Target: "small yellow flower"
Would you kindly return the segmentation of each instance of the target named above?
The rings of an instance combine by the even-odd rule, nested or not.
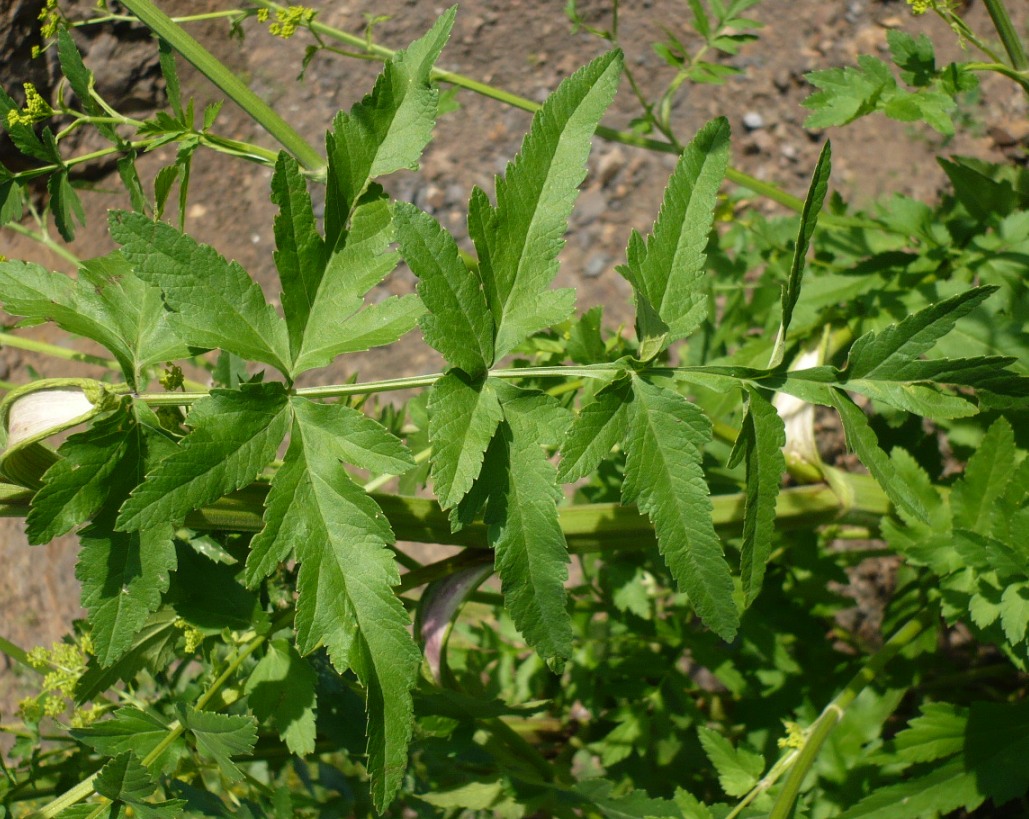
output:
[[[262,23],[268,22],[269,14],[269,10],[266,8],[262,8],[257,11],[257,20]]]
[[[16,125],[31,125],[36,122],[50,117],[55,112],[40,94],[32,83],[24,83],[26,101],[24,106],[21,110],[13,109],[7,112],[7,127],[12,127]]]
[[[275,15],[276,19],[269,27],[269,33],[283,39],[288,39],[292,37],[300,26],[308,26],[315,16],[315,10],[301,5],[292,5],[287,8],[277,10]],[[265,12],[263,18],[258,12],[258,18],[262,22],[268,18],[267,10],[261,10]]]
[[[934,0],[908,0],[908,3],[911,7],[913,14],[917,16],[925,14],[928,11],[934,6]]]
[[[805,735],[803,730],[798,723],[790,721],[783,721],[787,732],[786,736],[779,739],[777,743],[779,748],[783,749],[788,748],[793,748],[798,749],[803,747],[805,742]]]

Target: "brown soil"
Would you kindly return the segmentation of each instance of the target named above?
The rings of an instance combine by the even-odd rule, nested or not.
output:
[[[823,140],[834,139],[834,188],[858,205],[894,191],[932,199],[944,182],[933,156],[940,150],[997,160],[1006,155],[1026,156],[1026,100],[1011,83],[992,78],[984,82],[972,125],[945,143],[934,131],[873,116],[828,134],[806,130],[801,102],[811,91],[802,75],[815,69],[853,63],[859,53],[883,53],[889,28],[928,32],[939,48],[938,60],[963,59],[951,33],[932,15],[912,20],[904,2],[797,0],[767,0],[748,13],[766,24],[759,41],[745,47],[733,63],[746,73],[724,85],[684,88],[674,111],[675,130],[684,140],[709,118],[726,114],[735,131],[733,165],[801,196]],[[629,319],[629,288],[615,272],[631,228],[648,229],[675,158],[597,140],[590,172],[573,219],[557,284],[577,286],[582,307],[604,303],[611,325]],[[577,67],[606,48],[604,43],[584,33],[573,34],[557,0],[464,0],[441,66],[539,101]],[[302,84],[295,83],[306,43],[302,35],[283,43],[251,21],[244,44],[227,39],[223,21],[193,25],[189,30],[317,146],[335,111],[346,108],[370,88],[378,66],[340,57],[318,56]],[[464,207],[473,184],[492,192],[493,177],[516,152],[530,115],[462,90],[459,110],[444,116],[418,173],[397,174],[389,183],[394,193],[427,209],[463,239]],[[274,210],[268,198],[269,170],[207,152],[195,158],[187,230],[245,266],[275,297],[271,228]],[[26,547],[20,522],[2,521],[0,531],[0,634],[25,647],[57,640],[80,613],[73,571],[76,545],[67,537],[45,547]],[[83,34],[81,44],[102,92],[131,111],[146,110],[160,94],[152,41],[135,27]],[[644,0],[623,4],[620,27],[627,60],[648,92],[659,93],[671,74],[649,45],[664,38],[663,26],[688,38],[689,8],[680,0]],[[366,15],[393,15],[374,29],[378,42],[399,48],[424,31],[442,8],[413,0],[327,2],[318,19],[350,31],[362,31]],[[56,76],[53,53],[34,63],[27,58],[38,0],[0,0],[0,83],[13,92],[25,78],[49,88]],[[362,355],[316,375],[323,382],[336,382],[359,370],[364,377],[434,371],[439,362],[414,333],[393,348]],[[85,196],[88,225],[70,249],[84,259],[112,248],[102,228],[106,208],[126,206],[108,166],[91,175],[96,191]],[[0,368],[12,382],[28,381],[28,365],[45,375],[71,374],[67,366],[5,349]],[[12,231],[0,231],[0,253],[68,270],[67,263]],[[228,136],[275,146],[242,113],[227,104],[217,129]],[[625,128],[639,109],[624,83],[605,124]],[[141,159],[140,168],[148,190],[157,171],[174,160],[174,148],[165,148]],[[203,103],[218,96],[202,76],[184,66],[183,89]],[[214,0],[165,0],[159,4],[170,13],[196,13],[225,6]],[[582,0],[579,11],[588,22],[605,26],[610,6],[602,0]],[[0,709],[17,701],[19,685],[4,670],[5,658],[0,657]],[[382,294],[411,290],[412,276],[398,271],[382,287]],[[974,30],[990,30],[984,8],[973,3],[967,18]],[[66,345],[68,339],[39,327],[38,336]],[[759,115],[761,127],[748,129],[742,124],[745,115]],[[1029,8],[1017,8],[1023,27]],[[85,139],[76,153],[95,148]]]

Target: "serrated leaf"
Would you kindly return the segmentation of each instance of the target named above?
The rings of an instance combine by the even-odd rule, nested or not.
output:
[[[435,382],[430,392],[428,401],[429,423],[429,440],[433,447],[431,472],[435,493],[442,508],[447,509],[453,507],[468,493],[481,469],[485,452],[503,416],[494,385],[491,380],[474,380],[458,371],[452,370]]]
[[[846,124],[875,110],[879,98],[889,90],[897,87],[896,81],[885,62],[869,55],[861,55],[858,59],[858,67],[835,68],[812,72],[805,75],[808,81],[821,90],[806,98],[801,104],[814,112],[804,122],[804,128],[817,129]]]
[[[582,179],[593,133],[616,90],[621,69],[621,53],[614,51],[598,58],[563,81],[536,114],[518,156],[509,164],[505,177],[496,179],[497,207],[491,207],[483,196],[473,195],[469,210],[470,230],[479,253],[480,273],[496,328],[494,362],[509,352],[528,335],[565,318],[574,304],[574,296],[565,291],[545,292],[558,270],[557,256],[564,242],[563,235]],[[491,230],[480,229],[488,222]],[[481,227],[473,231],[473,223]]]
[[[945,758],[961,751],[964,745],[968,716],[967,709],[944,702],[937,703],[927,702],[920,705],[921,715],[910,720],[909,726],[895,736],[896,755],[900,760],[911,763],[927,762]]]
[[[437,808],[446,809],[487,810],[492,807],[503,793],[504,787],[503,782],[495,780],[493,781],[475,781],[466,783],[455,788],[416,795],[416,798]]]
[[[959,808],[973,812],[986,798],[978,786],[976,773],[968,770],[960,761],[951,761],[937,766],[930,772],[921,776],[911,777],[900,784],[878,787],[874,793],[843,813],[839,819],[910,819],[914,817],[944,815]]]
[[[787,282],[782,294],[782,318],[773,347],[769,368],[774,369],[782,363],[785,352],[786,336],[791,323],[794,309],[799,299],[807,254],[828,187],[831,170],[831,144],[827,140],[819,155],[801,213],[797,237]]]
[[[905,483],[895,480],[889,458],[879,446],[877,438],[871,428],[865,415],[843,391],[833,388],[830,393],[832,404],[837,409],[844,427],[847,443],[883,489],[893,504],[905,514],[927,523],[929,522],[928,514],[918,493]]]
[[[294,374],[330,364],[335,356],[393,342],[413,327],[424,309],[414,297],[392,298],[363,308],[366,294],[396,266],[399,256],[389,248],[393,238],[391,215],[387,202],[380,198],[374,198],[355,209],[345,241],[330,257],[307,316],[303,340],[293,366]]]
[[[726,641],[733,639],[739,624],[739,616],[733,598],[733,584],[721,544],[712,525],[712,506],[702,466],[702,451],[711,436],[711,425],[704,413],[682,396],[633,377],[633,396],[625,445],[627,456],[625,478],[622,488],[623,502],[635,503],[654,523],[660,551],[680,589],[687,594],[704,623]]]
[[[310,194],[297,162],[291,155],[282,150],[277,160],[271,186],[271,200],[280,208],[274,223],[276,247],[274,258],[282,287],[281,301],[288,332],[291,354],[295,358],[300,351],[309,317],[328,261],[327,249],[316,227]]]
[[[89,726],[71,730],[71,735],[77,740],[89,746],[102,755],[112,756],[131,751],[140,760],[145,758],[168,738],[169,729],[163,722],[150,714],[130,707],[116,709],[112,718],[99,721]],[[177,739],[163,751],[150,767],[152,773],[169,770],[185,749],[181,739]]]
[[[556,483],[556,471],[541,446],[541,427],[559,436],[570,418],[555,400],[541,393],[527,393],[503,402],[504,421],[498,432],[506,445],[508,462],[503,489],[492,493],[486,515],[489,541],[496,551],[495,563],[501,582],[505,605],[516,626],[533,648],[557,670],[571,656],[572,632],[564,587],[569,559],[565,540],[555,505],[563,496]]]
[[[370,179],[402,169],[414,167],[431,137],[436,115],[438,92],[429,86],[430,71],[449,37],[457,7],[446,10],[426,34],[388,60],[371,93],[353,107],[350,112],[337,114],[327,140],[328,172],[325,221],[327,245],[334,248],[345,229],[350,215],[367,186]]]
[[[992,526],[992,520],[997,511],[997,502],[1004,494],[1014,470],[1017,450],[1012,426],[1005,418],[998,418],[990,427],[976,451],[969,460],[962,478],[954,485],[951,498],[955,527],[971,529],[981,534],[989,534]]]
[[[176,567],[176,554],[172,539],[172,525],[159,523],[131,533],[113,531],[114,517],[112,513],[95,518],[94,523],[80,532],[80,551],[75,573],[82,586],[82,605],[88,610],[96,658],[103,667],[109,666],[129,649],[137,632],[161,603],[162,595],[168,588],[170,580],[169,574]]]
[[[199,756],[215,761],[223,775],[232,782],[242,779],[243,774],[231,759],[232,756],[249,755],[257,739],[257,724],[253,717],[246,715],[231,715],[199,710],[182,704],[179,708],[179,718],[186,732],[191,735]]]
[[[192,430],[173,453],[158,464],[123,506],[117,525],[119,531],[132,531],[157,523],[183,520],[188,513],[250,483],[272,460],[289,427],[286,392],[280,383],[244,385],[240,391],[214,390],[205,398],[195,403],[186,420]]]
[[[786,442],[784,423],[774,406],[753,388],[748,388],[746,395],[746,411],[730,462],[730,466],[741,461],[746,465],[746,498],[741,553],[741,578],[747,604],[752,603],[760,590],[772,544],[776,512],[776,504],[781,478],[787,467],[782,449]]]
[[[85,226],[85,212],[79,196],[71,182],[67,169],[62,168],[51,174],[47,180],[47,189],[50,196],[49,207],[54,218],[54,222],[62,238],[67,242],[75,241],[75,222]],[[45,133],[50,133],[48,128]]]
[[[714,730],[703,726],[698,726],[699,739],[708,758],[717,771],[719,782],[726,794],[733,797],[743,797],[758,781],[765,767],[764,758],[758,754],[740,749],[735,749],[729,741]]]
[[[200,348],[221,348],[246,358],[270,364],[283,373],[289,372],[289,342],[285,323],[265,300],[261,289],[238,263],[227,261],[210,246],[201,244],[166,224],[152,221],[140,214],[114,211],[110,214],[111,237],[122,246],[122,252],[141,279],[160,288],[168,306],[173,312],[172,323],[186,344]]]
[[[448,363],[463,370],[473,378],[483,374],[493,361],[493,318],[485,299],[482,282],[477,272],[469,269],[460,258],[458,247],[452,236],[429,215],[406,203],[398,203],[395,207],[395,224],[401,253],[414,273],[419,277],[418,292],[428,311],[419,321],[426,342],[442,354]]]
[[[68,28],[60,27],[57,33],[57,50],[61,68],[61,72],[68,81],[78,100],[79,104],[86,113],[99,119],[93,121],[94,127],[107,139],[116,144],[121,142],[113,123],[103,120],[107,115],[90,93],[94,81],[92,73],[85,65]]]
[[[366,688],[369,719],[368,766],[372,776],[373,802],[382,811],[398,790],[405,769],[412,728],[412,689],[421,657],[408,632],[408,617],[392,589],[399,581],[399,573],[387,544],[393,543],[393,533],[376,503],[349,478],[339,460],[345,453],[336,430],[311,420],[305,411],[296,407],[290,445],[282,467],[277,471],[266,502],[265,529],[254,538],[246,578],[252,585],[292,552],[300,563],[296,622],[298,650],[306,654],[324,644],[335,667],[341,672],[351,667]]]
[[[641,241],[638,253],[628,255],[634,287],[644,297],[643,304],[650,306],[667,326],[667,336],[662,346],[690,335],[706,317],[708,296],[704,283],[706,247],[713,219],[716,197],[727,167],[729,151],[729,124],[725,118],[718,118],[706,124],[684,150],[667,185],[658,218],[644,248]],[[638,298],[637,311],[641,309]]]
[[[269,722],[275,728],[291,753],[304,757],[314,751],[316,733],[315,718],[317,673],[287,640],[279,639],[269,643],[267,652],[250,674],[245,687],[249,707],[260,722]]]
[[[23,188],[4,165],[0,162],[0,228],[13,221],[19,221],[24,213],[24,199]]]
[[[97,793],[113,801],[132,802],[140,801],[153,793],[156,785],[151,779],[149,774],[132,752],[125,752],[110,760],[98,773],[93,783],[94,788]]]
[[[561,461],[557,479],[563,483],[574,482],[594,472],[600,463],[625,436],[628,422],[628,410],[631,397],[631,388],[628,379],[617,379],[599,392],[594,400],[582,407],[575,419],[561,448]]]
[[[602,779],[585,779],[576,784],[574,791],[608,819],[682,819],[682,813],[673,801],[662,799],[652,798],[644,791],[637,789],[617,796],[613,794],[615,787],[613,782]]]
[[[376,421],[363,413],[344,404],[321,404],[297,397],[291,397],[290,405],[297,419],[308,428],[321,430],[333,439],[331,450],[339,460],[373,472],[400,475],[416,464],[403,443]]]
[[[980,305],[997,287],[979,287],[932,305],[878,332],[870,332],[859,338],[852,346],[844,373],[848,379],[892,380],[911,380],[905,365],[911,361],[917,368],[919,357],[931,348],[937,339],[947,334],[954,326],[958,319]]]
[[[0,262],[0,298],[7,312],[24,318],[30,323],[52,321],[68,332],[92,339],[107,348],[117,359],[127,380],[135,386],[142,368],[159,361],[184,357],[190,353],[169,326],[159,290],[147,285],[137,277],[128,262],[117,252],[106,256],[84,262],[77,280],[30,263],[12,261]]]

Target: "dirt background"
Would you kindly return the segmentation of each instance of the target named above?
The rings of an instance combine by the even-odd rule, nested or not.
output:
[[[682,142],[714,115],[727,115],[734,130],[733,166],[802,196],[819,149],[827,136],[833,138],[833,187],[852,203],[865,204],[893,191],[932,199],[945,181],[933,157],[941,151],[998,160],[1005,156],[1025,162],[1029,131],[1025,98],[1012,83],[990,77],[968,108],[968,125],[948,141],[929,129],[874,116],[828,133],[805,129],[806,71],[853,63],[860,52],[884,55],[889,28],[928,33],[937,45],[938,62],[965,58],[948,29],[932,15],[912,19],[905,2],[876,0],[766,0],[747,13],[766,24],[759,39],[730,61],[745,72],[722,86],[683,86],[674,109],[674,127]],[[630,228],[648,229],[675,158],[598,140],[567,241],[557,285],[577,287],[582,307],[604,303],[611,325],[629,319],[629,289],[613,269],[622,258]],[[561,0],[464,0],[440,66],[541,102],[567,74],[606,49],[605,43],[585,33],[573,34]],[[377,64],[320,54],[300,85],[296,81],[307,40],[302,34],[287,42],[270,36],[255,20],[247,21],[245,42],[228,39],[225,20],[190,24],[189,30],[317,146],[336,111],[348,107],[371,88]],[[430,211],[463,240],[465,204],[474,184],[492,192],[493,178],[516,152],[531,115],[461,90],[460,109],[443,117],[418,173],[398,174],[388,182],[394,194]],[[268,198],[271,170],[202,151],[194,161],[187,230],[246,267],[275,299],[271,228],[274,210]],[[26,648],[60,639],[80,611],[74,572],[76,545],[72,537],[41,547],[27,547],[20,521],[0,521],[0,634]],[[165,103],[154,43],[140,26],[117,24],[78,30],[76,37],[102,94],[120,110],[138,118]],[[621,41],[627,60],[646,91],[656,97],[672,74],[650,47],[668,29],[689,43],[691,18],[685,0],[635,0],[621,4]],[[38,44],[38,0],[0,0],[0,83],[18,99],[25,79],[53,94],[58,77],[55,53],[30,60],[31,45]],[[317,3],[320,21],[354,32],[363,32],[368,14],[392,16],[374,29],[375,40],[396,49],[423,33],[445,6],[414,0]],[[113,248],[102,227],[107,208],[127,206],[110,163],[84,168],[80,175],[89,226],[69,248],[82,259]],[[332,383],[359,371],[363,377],[433,372],[439,363],[414,332],[395,347],[349,359],[347,364],[316,373],[318,381]],[[0,377],[18,383],[31,380],[30,366],[43,375],[72,374],[70,365],[7,348],[0,352]],[[0,255],[37,261],[70,273],[71,265],[27,238],[0,229]],[[215,130],[223,135],[274,146],[238,109],[226,104]],[[8,721],[27,683],[0,655],[0,720]],[[625,82],[604,124],[623,129],[640,111]],[[188,66],[180,66],[184,92],[202,104],[218,98],[216,90]],[[138,164],[148,192],[158,169],[174,162],[174,147],[145,156]],[[166,0],[158,4],[170,14],[194,14],[226,7],[210,0]],[[579,13],[592,25],[606,26],[611,14],[608,0],[581,0]],[[411,290],[414,277],[400,269],[379,288],[377,297]],[[966,18],[975,31],[991,31],[984,7],[973,1]],[[75,156],[102,147],[87,136],[65,152]],[[28,334],[70,347],[69,340],[45,327]],[[85,15],[93,2],[61,2],[72,18]],[[1017,25],[1025,32],[1029,3],[1013,2]],[[0,160],[17,170],[17,161],[0,143]]]

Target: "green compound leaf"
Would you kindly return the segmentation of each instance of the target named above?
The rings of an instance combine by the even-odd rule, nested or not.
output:
[[[257,740],[257,724],[255,719],[248,715],[232,715],[196,710],[187,705],[179,705],[179,719],[186,731],[191,736],[199,756],[216,762],[222,774],[231,782],[243,779],[243,772],[231,761],[232,756],[250,755]]]
[[[156,786],[147,771],[131,752],[125,752],[108,762],[98,773],[94,783],[94,788],[98,794],[114,801],[133,802],[141,800],[150,795]]]
[[[141,279],[162,289],[166,304],[172,312],[172,323],[187,345],[205,349],[220,348],[246,358],[264,362],[284,373],[289,373],[289,341],[285,323],[265,300],[261,289],[239,264],[227,261],[210,246],[203,245],[166,224],[152,221],[140,214],[114,211],[110,215],[110,233]]]
[[[296,160],[284,151],[279,154],[271,187],[271,199],[279,208],[274,225],[276,248],[274,258],[282,286],[281,302],[287,325],[291,354],[295,357],[300,350],[308,321],[328,260],[328,254],[325,244],[317,230],[310,195]]]
[[[681,590],[687,594],[704,623],[726,641],[732,640],[739,625],[739,616],[733,598],[733,583],[720,541],[712,525],[712,505],[701,462],[703,449],[711,437],[711,424],[704,413],[681,395],[633,377],[633,396],[625,445],[627,452],[625,479],[622,489],[623,502],[636,504],[654,523],[659,547],[664,559]]]
[[[877,788],[875,792],[841,815],[839,819],[907,819],[914,816],[926,816],[947,815],[960,808],[971,812],[984,802],[985,798],[976,782],[976,773],[968,770],[960,760],[955,760],[933,766],[930,772],[909,778],[902,783]]]
[[[918,358],[932,347],[937,340],[951,331],[958,319],[972,311],[999,288],[988,286],[976,288],[932,305],[880,331],[867,333],[856,340],[851,349],[844,373],[848,379],[907,380],[917,377],[923,363]]]
[[[786,335],[792,320],[793,311],[800,297],[802,276],[810,243],[827,190],[831,169],[831,144],[827,141],[820,152],[801,214],[795,248],[788,280],[782,295],[782,317],[768,368],[774,369],[782,363],[785,352]]]
[[[485,452],[503,416],[494,382],[490,379],[474,381],[459,371],[451,370],[434,384],[428,397],[429,427],[429,439],[433,449],[431,471],[435,493],[442,508],[447,509],[457,504],[469,491],[480,472]]]
[[[140,760],[145,758],[168,738],[169,730],[166,724],[152,715],[130,707],[116,709],[112,718],[99,721],[87,727],[75,729],[70,732],[73,737],[103,755],[112,756],[131,751]],[[170,770],[185,751],[182,739],[177,739],[159,755],[149,769],[152,774]]]
[[[717,193],[723,179],[729,156],[729,124],[725,118],[718,118],[705,125],[685,149],[667,186],[657,221],[645,245],[637,233],[633,235],[627,257],[627,276],[637,293],[637,311],[641,312],[640,297],[668,327],[662,347],[691,334],[707,316],[708,293],[704,286],[706,247],[712,223]]]
[[[742,461],[746,468],[746,498],[741,553],[741,577],[747,605],[753,602],[760,590],[765,571],[765,565],[771,550],[776,514],[776,504],[781,478],[786,468],[782,449],[786,442],[784,423],[773,405],[753,388],[748,388],[746,394],[746,412],[728,465],[733,466]]]
[[[356,208],[343,244],[331,255],[309,308],[301,344],[293,366],[293,373],[298,374],[310,369],[327,366],[338,355],[392,343],[414,327],[424,308],[415,296],[393,297],[364,307],[364,296],[396,266],[400,256],[389,248],[393,238],[390,208],[384,199],[375,197]]]
[[[101,118],[108,116],[90,93],[94,84],[94,76],[85,65],[68,29],[63,27],[57,33],[57,49],[62,73],[69,83],[84,111],[91,116]],[[118,145],[121,141],[112,122],[95,121],[94,125],[105,138]]]
[[[556,483],[556,470],[540,445],[561,437],[570,419],[555,399],[540,393],[517,390],[521,395],[503,401],[504,421],[498,432],[506,445],[508,466],[502,487],[491,495],[485,518],[490,542],[496,551],[495,564],[501,580],[505,605],[516,625],[531,646],[557,671],[571,655],[572,641],[571,619],[566,609],[567,547],[555,505],[563,496]]]
[[[484,373],[494,359],[493,337],[494,329],[493,318],[485,299],[482,282],[477,272],[469,269],[460,257],[457,245],[452,236],[429,215],[406,203],[398,203],[394,208],[396,230],[401,253],[419,279],[418,293],[429,312],[419,320],[426,342],[441,353],[449,364],[475,377]]]
[[[698,734],[705,753],[717,772],[720,785],[727,795],[734,797],[744,796],[758,781],[765,767],[765,760],[761,755],[741,749],[734,748],[730,742],[716,731],[701,725],[698,729]]]
[[[891,462],[886,453],[881,449],[864,413],[843,391],[833,387],[830,392],[830,400],[838,412],[844,427],[847,443],[883,489],[894,505],[906,515],[914,517],[923,522],[929,523],[928,513],[917,491],[906,483],[895,479]]]
[[[632,398],[630,383],[627,378],[618,378],[599,392],[594,400],[581,408],[562,445],[558,480],[563,483],[573,482],[593,473],[605,457],[624,439],[628,423],[629,403]]]
[[[249,707],[260,722],[270,722],[293,755],[305,756],[315,750],[316,729],[315,722],[317,673],[287,640],[280,639],[270,642],[267,652],[250,674],[245,687]]]
[[[179,522],[191,511],[249,484],[272,460],[289,427],[289,417],[286,394],[281,384],[244,384],[241,390],[215,390],[194,405],[185,422],[193,429],[173,453],[159,463],[123,506],[117,525],[120,531],[132,531],[167,521]]]
[[[409,619],[392,589],[400,580],[389,546],[395,538],[377,504],[349,478],[341,463],[348,455],[344,439],[352,421],[342,413],[334,424],[300,398],[293,400],[295,418],[285,462],[276,474],[266,504],[265,529],[254,538],[247,566],[247,580],[253,585],[292,553],[301,564],[298,579],[297,648],[306,654],[323,644],[337,670],[353,669],[366,688],[369,719],[368,764],[372,777],[373,802],[382,811],[395,795],[405,772],[412,729],[412,690],[420,663],[419,653],[408,631]],[[329,411],[342,409],[341,405],[328,405]]]
[[[474,191],[469,209],[469,230],[478,251],[480,272],[496,328],[493,361],[502,357],[530,334],[566,318],[574,304],[574,294],[569,291],[550,292],[546,290],[556,274],[566,226],[581,183],[593,133],[616,91],[621,69],[621,53],[616,51],[599,57],[563,81],[536,114],[518,156],[508,165],[506,176],[496,179],[497,206],[492,208],[482,191]]]
[[[607,819],[682,819],[683,814],[675,804],[669,800],[650,797],[644,790],[635,790],[625,793],[622,787],[617,788],[613,781],[597,778],[581,780],[573,788],[574,793],[581,797]]]
[[[996,518],[1001,510],[998,502],[1008,489],[1015,474],[1017,450],[1013,429],[1006,419],[1000,418],[991,425],[977,450],[969,459],[963,477],[955,483],[951,496],[951,507],[953,511],[955,528],[966,528],[982,534],[991,534]]]
[[[0,262],[0,300],[9,314],[24,317],[26,325],[51,321],[70,333],[92,339],[106,348],[117,360],[131,386],[139,387],[139,372],[148,365],[165,360],[183,358],[189,354],[187,347],[172,330],[158,289],[147,285],[136,275],[128,261],[118,253],[83,262],[77,280],[26,262],[8,261]]]
[[[337,114],[326,141],[328,168],[325,221],[327,246],[334,249],[345,230],[349,217],[372,178],[416,166],[424,147],[430,141],[436,116],[438,92],[429,86],[430,71],[448,39],[455,19],[456,7],[452,7],[442,15],[425,35],[388,60],[371,93],[353,107],[350,112]]]

